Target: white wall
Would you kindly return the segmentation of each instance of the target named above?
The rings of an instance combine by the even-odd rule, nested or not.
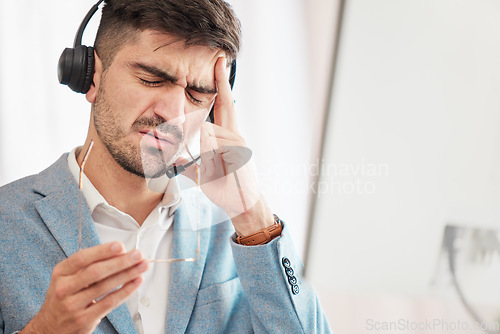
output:
[[[312,159],[309,152],[314,151],[316,126],[313,119],[323,114],[321,109],[309,109],[309,103],[311,94],[310,87],[312,80],[310,73],[311,65],[309,59],[310,51],[307,45],[308,32],[304,13],[305,1],[297,0],[254,1],[240,0],[230,0],[242,23],[243,35],[243,49],[238,64],[238,71],[235,88],[238,117],[243,134],[253,152],[263,193],[273,211],[292,227],[292,233],[300,254],[304,252],[310,194],[307,175],[296,175],[294,166],[303,165]]]
[[[65,47],[72,45],[75,32],[86,11],[91,8],[90,1],[68,1],[60,0],[45,2],[22,0],[20,1],[0,1],[0,74],[0,184],[4,184],[18,178],[41,171],[61,155],[81,143],[85,137],[88,124],[89,107],[82,95],[74,94],[67,88],[60,85],[57,80],[57,62],[60,54]]]
[[[308,274],[320,294],[331,317],[337,322],[354,322],[353,309],[345,305],[343,312],[335,299],[339,294],[396,296],[400,298],[426,298],[431,294],[429,284],[435,269],[444,223],[456,222],[478,226],[485,225],[500,227],[500,160],[500,1],[446,0],[352,0],[347,2],[329,127],[326,154],[322,164],[326,173],[322,176]],[[371,311],[377,312],[383,303],[372,305]]]

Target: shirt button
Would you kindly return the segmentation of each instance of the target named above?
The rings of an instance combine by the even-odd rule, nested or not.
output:
[[[143,238],[144,234],[144,231],[142,230],[138,233],[138,237],[141,238]]]
[[[297,280],[295,276],[290,276],[289,275],[288,280],[290,284],[291,285],[293,286],[297,284]]]
[[[288,268],[286,268],[285,271],[288,277],[289,276],[293,276],[294,274],[294,272],[292,268],[290,267]]]
[[[282,263],[285,268],[290,268],[291,264],[290,260],[288,258],[284,257],[283,256]]]
[[[141,303],[145,306],[147,307],[150,306],[150,302],[149,298],[145,297],[144,297],[142,298],[141,299]]]
[[[292,293],[295,295],[299,294],[299,290],[300,290],[298,285],[293,285],[292,288]]]

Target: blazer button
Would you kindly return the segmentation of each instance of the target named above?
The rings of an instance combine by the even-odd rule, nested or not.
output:
[[[289,276],[288,279],[289,283],[293,286],[292,287],[296,285],[297,283],[297,278],[294,276]]]
[[[299,294],[299,290],[300,290],[298,285],[293,285],[292,288],[292,293],[295,295]]]
[[[285,271],[288,276],[292,276],[294,275],[294,271],[290,266],[289,268],[285,268]]]
[[[291,263],[289,259],[285,257],[282,258],[282,263],[285,268],[289,268],[291,267]]]

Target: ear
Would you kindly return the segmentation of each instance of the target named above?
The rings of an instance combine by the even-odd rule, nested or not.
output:
[[[103,72],[103,67],[102,62],[98,55],[96,51],[94,50],[95,63],[93,81],[88,92],[86,94],[86,98],[88,102],[93,103],[94,103],[96,99],[97,93],[99,90],[101,79]]]

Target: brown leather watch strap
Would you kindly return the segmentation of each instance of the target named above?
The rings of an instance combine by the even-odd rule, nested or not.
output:
[[[236,242],[242,245],[248,246],[261,245],[265,244],[269,242],[275,238],[281,235],[282,231],[282,223],[280,219],[275,215],[274,216],[275,224],[269,227],[263,229],[255,233],[248,236],[239,236],[236,238]]]

